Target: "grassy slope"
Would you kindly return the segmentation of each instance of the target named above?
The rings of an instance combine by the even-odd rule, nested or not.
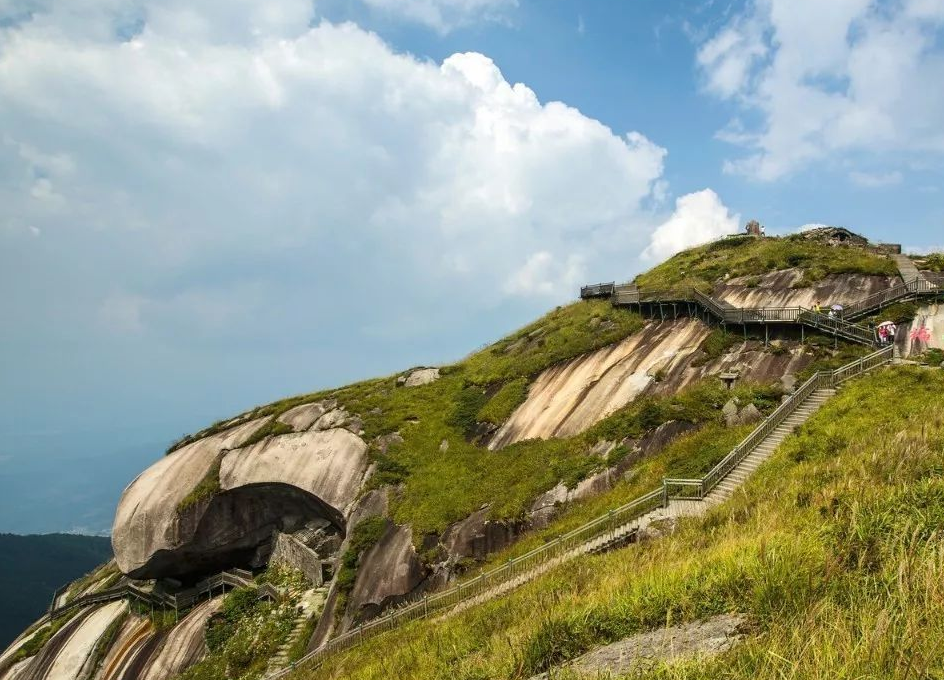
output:
[[[591,647],[663,625],[730,611],[745,612],[752,627],[746,641],[716,660],[656,671],[654,678],[877,678],[940,677],[944,670],[944,553],[939,538],[944,526],[944,373],[894,368],[851,383],[783,446],[735,498],[701,519],[684,521],[676,533],[663,539],[568,563],[506,597],[438,622],[421,622],[368,642],[318,670],[299,673],[304,678],[526,678],[553,662],[573,657]]]
[[[639,330],[643,322],[636,314],[612,307],[607,301],[586,301],[559,308],[499,342],[443,370],[444,377],[432,384],[414,388],[397,388],[395,375],[332,390],[289,398],[244,414],[243,419],[265,415],[275,416],[299,404],[330,397],[364,418],[365,439],[399,431],[405,442],[392,446],[386,455],[371,451],[380,471],[373,483],[398,486],[393,505],[393,517],[399,524],[412,523],[417,540],[427,533],[436,533],[488,503],[494,518],[520,518],[534,497],[563,479],[571,486],[603,464],[587,457],[587,449],[600,439],[596,432],[565,440],[523,442],[494,453],[472,443],[477,423],[499,424],[524,400],[530,380],[547,367],[618,341]],[[725,272],[750,273],[762,268],[807,265],[814,269],[829,266],[831,271],[887,272],[891,261],[851,248],[828,248],[796,239],[734,239],[681,254],[642,277],[663,280],[680,263],[702,278]],[[217,485],[213,474],[183,504],[213,493]],[[615,429],[604,436],[616,440],[633,433]],[[202,434],[223,428],[220,422]],[[263,431],[276,434],[271,426]]]
[[[804,270],[804,286],[813,283],[831,274],[865,274],[894,276],[898,272],[892,259],[852,246],[825,246],[821,243],[805,240],[800,234],[784,237],[733,237],[681,252],[647,272],[636,277],[635,281],[640,287],[659,289],[681,284],[695,284],[709,287],[727,274],[733,277],[764,274],[772,271],[798,267]]]

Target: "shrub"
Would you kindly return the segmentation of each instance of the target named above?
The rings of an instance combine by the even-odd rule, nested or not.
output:
[[[528,380],[524,378],[519,378],[506,383],[482,406],[477,415],[477,421],[499,425],[503,424],[517,407],[526,400],[528,393]]]

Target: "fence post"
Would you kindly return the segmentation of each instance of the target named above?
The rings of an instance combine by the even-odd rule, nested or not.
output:
[[[665,479],[663,479],[662,507],[664,508],[668,507],[668,490],[667,485]]]

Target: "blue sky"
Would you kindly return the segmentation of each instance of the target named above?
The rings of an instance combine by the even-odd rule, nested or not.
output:
[[[944,90],[944,7],[938,0],[741,2],[513,0],[111,0],[0,0],[0,316],[0,531],[107,530],[120,489],[176,436],[261,402],[418,365],[454,360],[572,297],[582,281],[628,278],[678,249],[737,229],[754,217],[776,233],[811,223],[842,224],[876,239],[922,249],[944,245]]]

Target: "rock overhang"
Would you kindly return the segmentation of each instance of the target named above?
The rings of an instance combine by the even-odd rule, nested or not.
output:
[[[112,537],[116,558],[122,572],[136,578],[174,577],[187,579],[235,566],[261,566],[266,561],[274,531],[295,531],[314,518],[325,518],[344,534],[347,515],[363,484],[368,464],[366,443],[356,434],[345,429],[313,430],[269,437],[248,445],[244,445],[267,419],[262,417],[192,443],[155,462],[127,487],[119,503]],[[214,491],[191,502],[187,495],[209,479]]]

